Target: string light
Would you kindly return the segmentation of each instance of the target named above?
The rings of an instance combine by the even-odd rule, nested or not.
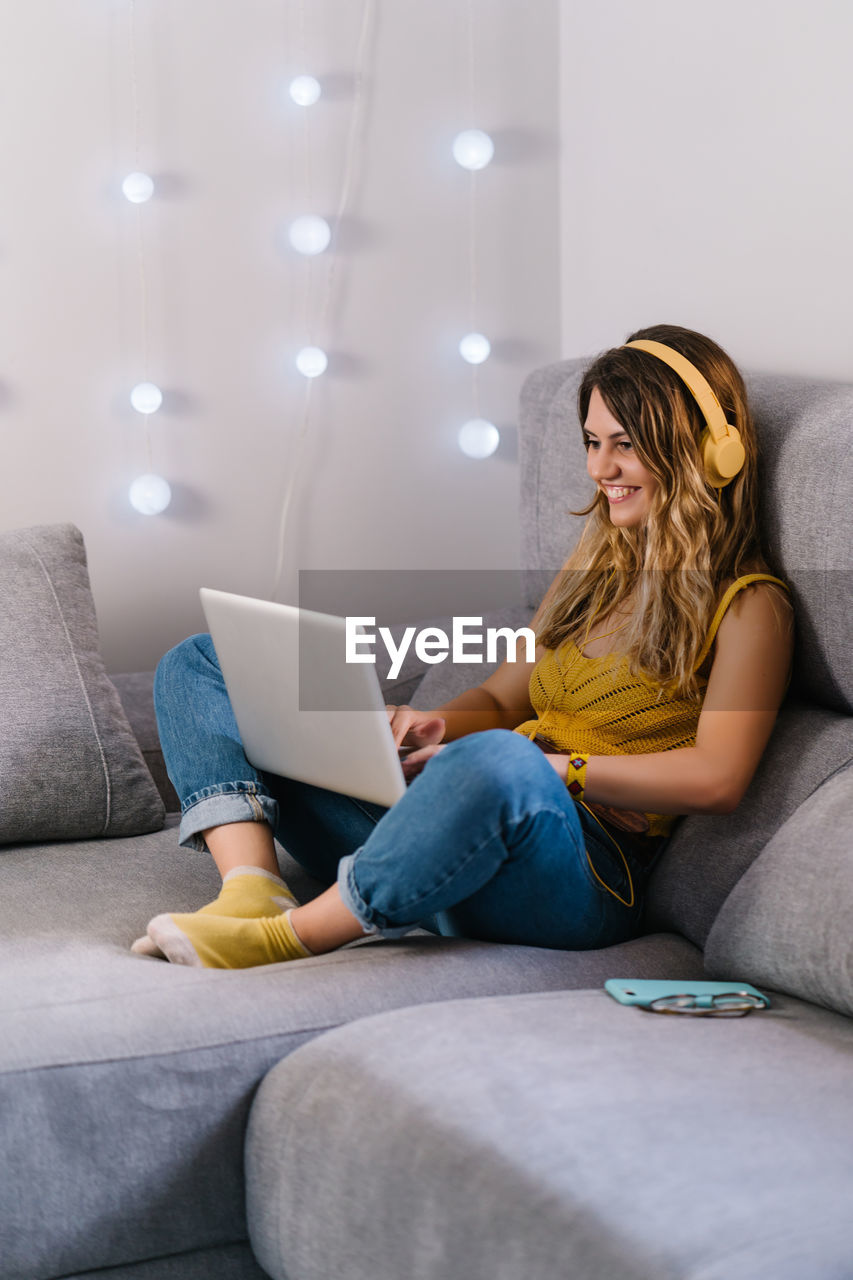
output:
[[[479,365],[489,358],[491,351],[491,344],[485,336],[479,333],[472,332],[464,336],[459,344],[459,351],[463,359],[471,365]]]
[[[145,515],[156,515],[162,513],[168,506],[171,500],[171,489],[167,481],[158,475],[150,474],[145,474],[134,480],[129,489],[129,500],[134,509]]]
[[[494,424],[484,418],[476,418],[465,423],[459,432],[458,438],[459,446],[463,453],[470,458],[481,460],[493,454],[498,446],[500,438],[498,430]]]
[[[129,201],[136,204],[147,202],[152,196],[154,192],[154,182],[150,176],[141,172],[134,172],[126,176],[122,184],[122,192]]]
[[[312,265],[310,257],[325,251],[332,239],[331,226],[323,219],[310,214],[291,222],[288,233],[291,246],[310,259],[305,265],[304,337],[310,344],[315,337],[324,338],[333,295],[339,256],[333,251],[329,256],[318,316],[311,316]],[[363,0],[361,20],[355,62],[353,102],[345,153],[345,163],[340,195],[333,222],[336,237],[345,217],[357,168],[356,153],[363,121],[364,72],[377,4],[377,0]],[[276,599],[285,567],[286,550],[295,544],[287,535],[291,505],[300,480],[300,466],[311,420],[312,394],[316,378],[321,371],[316,357],[308,365],[318,373],[307,373],[301,418],[294,439],[290,442],[287,479],[284,488],[279,522],[278,547],[271,594],[271,599]],[[315,151],[310,134],[311,111],[302,114],[304,165],[301,194],[309,208],[312,203],[312,162]],[[309,60],[305,46],[305,26],[306,4],[300,0],[297,55],[304,66]],[[307,350],[320,353],[326,360],[325,351],[312,345],[302,349],[301,356]]]
[[[494,145],[490,136],[482,130],[474,129],[460,132],[453,142],[453,155],[459,165],[470,172],[468,210],[469,312],[471,324],[476,323],[478,304],[477,172],[489,164],[494,154]],[[468,457],[481,460],[491,456],[498,447],[500,436],[495,424],[481,416],[478,366],[486,361],[491,353],[491,343],[482,333],[472,329],[459,343],[460,356],[470,365],[474,417],[464,424],[458,434],[459,449]],[[466,6],[468,59],[468,102],[469,118],[474,116],[477,109],[475,47],[475,27],[474,0],[469,0]]]
[[[168,507],[172,496],[170,485],[164,478],[153,473],[151,436],[146,419],[160,408],[163,398],[160,388],[147,379],[149,363],[148,300],[143,212],[139,208],[136,214],[139,275],[140,284],[143,360],[144,380],[133,387],[129,397],[132,407],[146,418],[145,446],[149,471],[135,479],[129,488],[128,497],[133,508],[144,515],[158,515]],[[139,169],[140,151],[140,114],[137,76],[136,13],[135,0],[130,0],[130,71],[134,128],[134,157],[137,168],[123,180],[122,190],[126,198],[137,206],[146,203],[154,194],[154,183],[150,176]]]
[[[319,99],[321,95],[321,85],[315,77],[308,75],[300,75],[292,80],[289,87],[290,98],[298,105],[304,107],[314,105]]]
[[[307,346],[299,351],[295,361],[298,371],[308,378],[314,378],[320,376],[326,371],[328,364],[328,359],[326,354],[322,349],[315,346]]]
[[[130,400],[133,407],[137,412],[147,415],[154,413],[161,407],[163,398],[162,393],[156,385],[150,382],[144,382],[135,386],[130,394]]]
[[[490,136],[482,130],[475,129],[464,131],[458,134],[454,141],[452,150],[454,158],[461,167],[471,171],[477,171],[486,167],[492,159],[494,154],[494,145]]]
[[[312,256],[320,254],[328,248],[331,238],[331,229],[327,221],[321,217],[314,215],[304,215],[294,220],[290,225],[288,232],[288,238],[291,245],[297,252],[307,256]]]

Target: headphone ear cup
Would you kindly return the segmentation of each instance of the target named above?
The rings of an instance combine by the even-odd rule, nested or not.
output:
[[[745,450],[738,431],[733,425],[727,424],[728,434],[721,440],[715,441],[707,428],[703,431],[700,445],[707,483],[716,488],[723,488],[741,471],[745,461]]]

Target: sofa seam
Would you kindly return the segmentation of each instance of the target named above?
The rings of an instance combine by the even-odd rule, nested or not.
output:
[[[218,1041],[211,1043],[189,1045],[179,1048],[156,1052],[138,1053],[118,1057],[81,1059],[70,1062],[36,1065],[29,1067],[17,1067],[10,1070],[0,1070],[0,1079],[8,1079],[15,1076],[28,1076],[38,1072],[74,1070],[80,1068],[112,1065],[163,1059],[183,1054],[204,1052],[238,1044],[253,1044],[261,1041],[295,1035],[310,1035],[318,1036],[360,1019],[356,1018],[317,1026],[299,1028],[292,1031],[278,1031],[255,1036]]]
[[[117,1000],[124,1000],[128,993],[109,993],[68,1000],[56,1001],[48,1003],[33,1003],[24,1005],[0,1007],[0,1013],[6,1015],[18,1013],[28,1014],[38,1011],[52,1011],[58,1008],[65,1010],[78,1008],[86,1005],[109,1004]],[[207,972],[232,973],[262,973],[273,965],[267,966],[256,966],[243,970],[207,970]],[[157,985],[129,993],[134,998],[148,996],[160,993],[163,989]],[[328,964],[327,955],[334,957],[331,963],[340,963],[335,952],[303,958],[312,960],[321,959]],[[274,962],[280,965],[287,962]],[[187,989],[188,983],[181,989]],[[339,952],[345,949],[339,948]]]
[[[97,1269],[94,1273],[97,1276],[103,1275],[108,1276],[111,1271],[118,1272],[130,1266],[146,1265],[181,1258],[189,1258],[194,1255],[217,1251],[223,1248],[245,1245],[251,1250],[251,1241],[246,1237],[239,1239],[222,1241],[215,1244],[198,1246],[178,1252],[164,1253],[112,1264]],[[64,1273],[60,1276],[52,1277],[52,1280],[74,1280],[89,1273],[76,1271],[72,1273]]]
[[[801,800],[799,805],[792,812],[789,816],[789,818],[793,817],[804,804],[833,778],[837,775],[845,770],[853,764],[853,756],[850,756],[827,775],[815,784],[811,791]]]

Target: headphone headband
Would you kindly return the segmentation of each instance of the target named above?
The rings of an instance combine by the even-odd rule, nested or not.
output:
[[[742,468],[745,458],[745,453],[739,433],[735,427],[727,422],[719,400],[704,375],[685,357],[667,345],[653,340],[635,340],[624,344],[626,348],[637,348],[655,356],[671,367],[688,387],[702,412],[707,428],[700,443],[708,482],[716,488],[724,487]]]

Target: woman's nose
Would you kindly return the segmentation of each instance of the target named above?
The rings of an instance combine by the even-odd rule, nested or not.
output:
[[[600,449],[596,452],[588,453],[588,470],[591,477],[598,481],[604,480],[613,477],[619,473],[620,466],[618,456],[611,452],[605,452]]]

